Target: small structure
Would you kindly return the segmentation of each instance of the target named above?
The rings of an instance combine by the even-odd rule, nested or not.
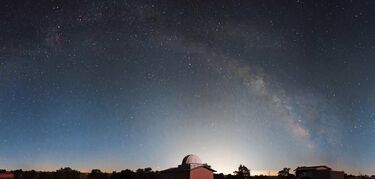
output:
[[[299,179],[344,179],[345,175],[343,171],[334,171],[330,168],[326,166],[312,166],[308,167],[302,166],[304,167],[298,167],[295,169],[296,175],[296,177]]]
[[[198,156],[192,154],[184,157],[181,164],[177,167],[168,169],[161,171],[161,178],[164,179],[212,179],[215,177],[214,176],[213,172],[217,172],[208,165],[207,164],[203,164]]]

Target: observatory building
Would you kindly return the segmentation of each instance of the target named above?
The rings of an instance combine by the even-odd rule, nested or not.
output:
[[[208,165],[207,164],[203,164],[198,156],[191,154],[184,157],[181,164],[174,168],[172,168],[161,171],[161,178],[164,179],[211,179],[215,178],[212,176],[214,176],[213,172],[217,172]]]
[[[344,179],[344,172],[340,171],[334,171],[330,168],[326,166],[313,166],[309,167],[299,167],[295,169],[297,179]]]

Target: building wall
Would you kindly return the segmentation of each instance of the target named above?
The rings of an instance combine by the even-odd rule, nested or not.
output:
[[[0,179],[13,179],[14,177],[15,176],[11,173],[7,172],[5,173],[0,173]]]
[[[328,171],[314,170],[312,171],[302,171],[296,172],[296,174],[298,178],[303,178],[320,179],[344,179],[344,172],[332,171]]]
[[[332,171],[331,174],[331,179],[344,179],[345,177],[345,176],[344,172],[336,171]]]
[[[205,168],[201,167],[202,168],[197,168],[190,171],[190,179],[213,179],[213,172]]]
[[[330,179],[330,171],[319,171],[320,170],[311,173],[313,173],[313,178],[316,179]]]
[[[306,171],[300,171],[296,172],[296,176],[299,178],[303,178],[320,179],[330,179],[330,171],[314,170],[310,170]]]

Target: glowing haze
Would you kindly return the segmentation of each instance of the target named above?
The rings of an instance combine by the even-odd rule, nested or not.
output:
[[[242,163],[251,169],[253,174],[273,174],[284,167],[292,168],[303,165],[327,165],[337,170],[344,170],[349,173],[360,173],[374,174],[375,162],[367,159],[375,158],[375,132],[374,57],[375,25],[373,21],[375,3],[371,1],[351,2],[340,1],[336,2],[317,1],[307,2],[301,0],[284,2],[274,1],[253,1],[229,3],[224,1],[206,2],[192,1],[163,3],[132,1],[52,2],[41,4],[20,4],[6,1],[1,9],[0,75],[0,168],[17,169],[55,170],[66,166],[85,171],[97,168],[106,171],[152,167],[155,171],[177,166],[185,155],[192,153],[196,154],[218,172],[231,173]]]

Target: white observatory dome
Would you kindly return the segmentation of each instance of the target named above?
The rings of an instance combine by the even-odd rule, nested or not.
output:
[[[202,164],[202,163],[199,157],[193,154],[191,154],[186,156],[185,156],[182,161],[182,165],[195,164]]]

